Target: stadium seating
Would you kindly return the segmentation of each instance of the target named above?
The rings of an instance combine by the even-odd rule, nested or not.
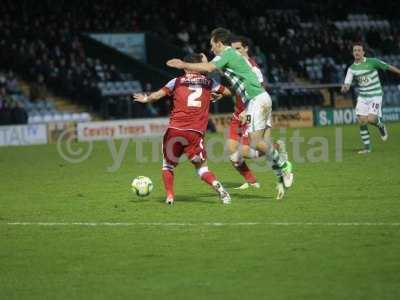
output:
[[[98,111],[104,108],[103,104],[118,105],[119,101],[133,92],[141,91],[145,83],[129,74],[123,74],[116,68],[86,54],[80,39],[81,32],[106,32],[147,31],[160,36],[166,41],[189,51],[209,53],[209,34],[212,29],[219,26],[227,27],[236,33],[251,37],[254,43],[253,54],[269,83],[277,86],[301,80],[311,83],[342,83],[347,66],[352,62],[351,47],[355,40],[365,42],[367,54],[375,56],[395,65],[400,65],[398,22],[393,22],[393,12],[386,10],[376,11],[362,5],[344,3],[338,10],[335,1],[325,0],[324,6],[308,5],[299,1],[269,2],[254,0],[250,5],[222,0],[217,3],[211,0],[183,2],[177,1],[161,2],[154,6],[144,3],[116,3],[106,0],[94,6],[87,2],[75,6],[74,1],[61,3],[59,10],[49,11],[45,3],[38,3],[32,11],[26,7],[28,3],[5,0],[0,30],[0,43],[9,51],[0,56],[2,65],[28,75],[33,82],[38,73],[44,75],[46,84],[55,92]],[[275,98],[285,97],[280,103],[286,103],[286,93],[274,88]],[[309,99],[308,91],[295,90],[290,93],[302,97]],[[389,88],[387,98],[390,103],[398,95]],[[394,85],[400,83],[399,79],[392,77],[383,81]],[[199,12],[208,7],[206,19]],[[131,116],[140,116],[140,110],[132,112]],[[105,109],[117,113],[123,109]],[[309,106],[320,101],[311,100]],[[18,36],[10,33],[18,31]]]
[[[141,85],[139,81],[118,81],[114,82],[110,81],[102,81],[97,83],[97,85],[100,90],[102,96],[117,96],[130,95],[134,93],[137,93],[142,91],[142,89]]]
[[[91,115],[87,112],[77,113],[73,113],[61,111],[57,109],[53,101],[46,99],[40,99],[33,101],[23,94],[17,80],[14,82],[11,89],[7,79],[5,86],[8,88],[5,88],[6,94],[0,97],[1,109],[3,110],[8,107],[10,113],[17,103],[27,114],[28,118],[23,123],[33,124],[70,121],[81,122],[91,121]],[[10,124],[14,124],[16,121],[11,119],[5,123],[1,122],[2,125]],[[3,77],[2,72],[0,72],[0,77]],[[2,104],[6,102],[6,106]],[[12,81],[14,81],[13,77]]]
[[[384,92],[383,101],[383,105],[386,106],[400,106],[400,85],[384,85],[383,88]]]
[[[335,26],[340,30],[345,30],[350,29],[354,30],[359,29],[367,30],[372,29],[386,29],[390,28],[390,24],[388,20],[370,20],[368,16],[365,14],[349,14],[348,16],[348,20],[342,21],[337,21],[335,22]]]

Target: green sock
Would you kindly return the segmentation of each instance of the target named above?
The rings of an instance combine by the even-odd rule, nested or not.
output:
[[[360,128],[360,133],[361,139],[363,143],[365,149],[371,149],[370,136],[367,125],[361,125]]]

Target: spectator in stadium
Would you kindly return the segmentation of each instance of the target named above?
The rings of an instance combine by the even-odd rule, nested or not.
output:
[[[7,84],[7,82],[6,78],[4,74],[0,73],[0,88],[5,88]],[[4,94],[5,96],[5,91],[3,94],[3,91],[1,95],[3,95]]]
[[[5,88],[1,86],[0,91],[0,125],[7,125],[11,123],[10,102],[6,94]]]
[[[10,112],[10,117],[12,125],[13,124],[27,124],[28,122],[28,115],[22,104],[20,102],[16,101]]]
[[[39,74],[35,83],[30,86],[30,100],[34,102],[38,100],[42,100],[47,98],[47,89],[44,80],[44,76],[41,74]]]
[[[6,86],[6,90],[10,93],[19,93],[20,91],[19,89],[17,80],[13,71],[10,70],[7,75]]]

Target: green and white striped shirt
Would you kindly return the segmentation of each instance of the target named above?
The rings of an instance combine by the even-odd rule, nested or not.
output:
[[[253,70],[252,71],[252,66],[247,59],[246,59],[236,50],[230,47],[226,47],[222,52],[211,61],[218,69],[222,70],[223,73],[232,84],[232,88],[237,95],[241,96],[241,98],[244,103],[253,99],[260,94],[264,93],[265,91],[260,82],[257,76]]]
[[[378,59],[374,58],[369,58],[365,57],[361,63],[354,63],[348,68],[344,84],[351,85],[354,77],[357,82],[359,89],[359,96],[365,98],[369,98],[377,96],[382,96],[383,92],[379,77],[378,70],[386,70],[390,67],[388,64]]]

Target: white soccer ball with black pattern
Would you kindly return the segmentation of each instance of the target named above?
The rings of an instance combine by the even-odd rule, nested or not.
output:
[[[138,176],[132,181],[131,188],[134,193],[138,196],[143,197],[147,196],[152,192],[153,188],[153,184],[150,178],[149,178],[145,176]]]

